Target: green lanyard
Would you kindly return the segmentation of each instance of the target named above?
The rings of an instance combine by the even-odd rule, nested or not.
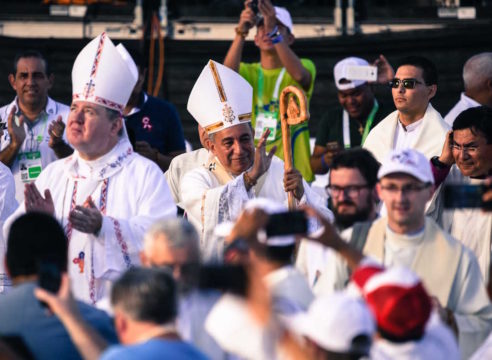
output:
[[[364,131],[362,136],[361,145],[363,145],[366,138],[370,130],[374,120],[375,115],[377,112],[379,108],[379,105],[376,99],[374,101],[374,105],[367,119]]]
[[[45,112],[40,116],[43,117],[39,120],[43,123],[43,126],[41,130],[36,137],[36,142],[38,143],[38,147],[37,147],[39,150],[39,146],[43,141],[45,132],[48,120],[48,116]],[[30,145],[30,150],[32,153],[34,146],[33,147],[34,140],[34,134],[33,129],[29,126],[29,131],[31,136]]]
[[[257,86],[258,94],[256,102],[258,104],[258,108],[262,108],[263,106],[263,102],[264,80],[264,76],[263,71],[260,64],[260,66],[258,70],[258,84]],[[273,91],[272,98],[274,100],[278,99],[279,91],[280,89],[280,85],[283,79],[286,69],[282,68],[276,80],[275,87]]]

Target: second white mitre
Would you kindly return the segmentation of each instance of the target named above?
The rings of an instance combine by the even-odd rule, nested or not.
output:
[[[129,98],[138,79],[138,75],[130,68],[120,52],[104,32],[86,45],[76,58],[72,71],[73,101],[85,101],[97,104],[117,111],[122,112]]]
[[[203,69],[192,90],[188,100],[187,109],[195,119],[209,134],[243,123],[251,122],[252,112],[253,89],[249,83],[239,74],[223,65],[211,60],[207,64]]]

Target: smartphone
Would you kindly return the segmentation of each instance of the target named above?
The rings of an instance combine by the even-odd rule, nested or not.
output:
[[[377,67],[368,65],[352,65],[347,67],[346,76],[347,80],[356,80],[373,81],[377,81]]]
[[[444,208],[480,208],[488,210],[492,210],[492,202],[483,202],[482,199],[484,192],[491,188],[485,185],[458,184],[456,185],[446,185],[444,188]]]
[[[269,216],[269,220],[266,226],[266,233],[267,237],[297,234],[306,234],[308,230],[308,223],[305,212],[301,211],[290,211],[281,213],[273,214]]]
[[[39,263],[38,272],[38,283],[40,287],[52,293],[57,293],[60,287],[61,281],[61,272],[57,265],[53,262],[47,261],[43,261]],[[41,302],[41,305],[45,307],[47,306],[45,302]]]
[[[249,5],[249,6],[255,14],[258,14],[259,11],[258,6],[258,0],[252,0]]]
[[[213,289],[225,292],[229,292],[235,294],[235,295],[246,296],[247,286],[248,283],[247,274],[244,267],[240,265],[204,265],[200,267],[198,286],[201,289]]]

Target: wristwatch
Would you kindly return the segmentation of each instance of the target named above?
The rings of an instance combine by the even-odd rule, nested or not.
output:
[[[439,169],[445,169],[451,167],[446,164],[440,161],[438,156],[435,156],[431,158],[431,163],[436,167]]]

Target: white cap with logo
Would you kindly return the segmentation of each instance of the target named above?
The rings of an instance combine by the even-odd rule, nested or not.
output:
[[[356,57],[349,57],[340,61],[335,65],[334,70],[334,76],[335,84],[338,90],[347,90],[355,88],[362,85],[367,82],[363,80],[350,80],[348,77],[348,68],[351,66],[368,66],[369,64],[366,60]]]
[[[413,149],[392,150],[382,163],[382,164],[378,172],[378,180],[390,174],[397,173],[402,173],[410,175],[425,183],[429,183],[434,184],[434,179],[431,167],[430,162],[423,154]]]
[[[293,22],[291,16],[289,12],[286,8],[282,7],[280,7],[274,6],[275,10],[276,18],[280,23],[289,29],[290,33],[294,32],[293,31]]]
[[[72,71],[73,102],[81,101],[85,101],[97,104],[116,111],[122,112],[133,90],[138,78],[129,67],[106,33],[102,33],[86,45],[78,55],[74,63]]]
[[[252,112],[253,89],[249,83],[236,72],[210,59],[208,64],[204,67],[195,84],[190,94],[187,105],[187,109],[197,122],[206,130],[208,134],[214,133],[227,128],[241,124],[251,122]]]

